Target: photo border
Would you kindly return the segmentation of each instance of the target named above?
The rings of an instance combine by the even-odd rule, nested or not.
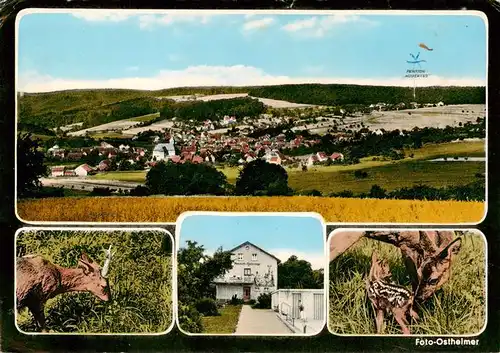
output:
[[[486,59],[485,98],[485,120],[486,125],[485,144],[485,198],[483,204],[484,211],[481,219],[475,222],[426,223],[364,222],[335,222],[331,224],[351,224],[373,226],[407,226],[411,227],[416,225],[433,226],[473,226],[481,224],[486,218],[489,210],[489,128],[490,121],[489,114],[489,57],[490,53],[489,46],[489,21],[487,16],[484,12],[477,10],[316,10],[293,10],[289,9],[277,10],[258,9],[254,10],[246,9],[231,10],[225,9],[143,9],[98,9],[76,8],[27,8],[18,12],[15,19],[15,46],[14,50],[15,60],[15,74],[14,101],[15,107],[14,165],[14,212],[18,220],[29,225],[43,225],[47,224],[70,225],[138,225],[158,226],[162,224],[174,224],[178,222],[118,222],[66,221],[35,221],[22,219],[18,213],[17,176],[18,172],[17,163],[18,111],[19,51],[19,27],[20,21],[25,15],[38,13],[104,13],[158,14],[174,14],[213,13],[241,15],[251,13],[262,15],[270,14],[279,15],[330,15],[339,13],[357,15],[418,16],[428,15],[437,16],[473,16],[482,18],[485,28],[485,55]],[[215,196],[205,196],[210,198]],[[182,217],[181,213],[178,218]]]
[[[323,289],[325,310],[324,315],[324,320],[320,330],[311,334],[296,333],[284,334],[257,334],[215,333],[191,333],[183,330],[179,322],[178,301],[178,287],[177,283],[178,279],[178,269],[177,254],[180,249],[181,231],[183,221],[187,218],[195,216],[230,217],[262,217],[287,218],[307,218],[319,220],[322,228],[323,250],[323,255],[326,257],[328,253],[327,243],[325,242],[326,236],[326,224],[320,214],[312,212],[282,212],[222,212],[200,211],[188,211],[181,214],[177,220],[175,231],[175,237],[176,247],[175,251],[176,261],[176,265],[174,271],[174,280],[176,283],[174,296],[176,324],[179,331],[186,336],[209,337],[287,337],[313,337],[318,335],[325,331],[325,325],[327,324],[328,306],[327,298],[329,285],[327,269],[324,269],[324,284]]]
[[[327,328],[329,333],[335,336],[340,337],[388,337],[416,339],[421,338],[428,338],[432,337],[439,338],[478,338],[486,330],[489,320],[488,311],[489,305],[488,300],[490,299],[488,293],[488,274],[489,276],[488,268],[489,264],[488,243],[486,236],[481,230],[474,228],[389,228],[354,228],[337,228],[329,233],[326,248],[330,249],[330,243],[335,235],[335,233],[350,231],[359,231],[363,232],[372,231],[396,231],[400,232],[405,231],[423,231],[421,230],[436,231],[471,232],[476,234],[483,239],[485,252],[484,261],[485,271],[484,269],[485,280],[484,291],[485,303],[484,307],[485,313],[484,320],[484,324],[482,328],[478,333],[468,334],[412,334],[408,335],[400,334],[344,334],[336,333],[330,330],[330,319],[328,314],[327,321]],[[327,304],[329,314],[330,302],[330,296],[328,292]],[[329,273],[330,255],[328,252],[328,271]]]
[[[18,332],[24,335],[31,336],[159,336],[169,334],[176,324],[176,315],[174,299],[174,294],[177,284],[174,277],[174,270],[176,266],[176,262],[174,259],[174,237],[171,232],[163,228],[98,228],[54,227],[22,227],[15,232],[14,239],[14,292],[13,296],[14,306],[14,324]],[[170,239],[172,250],[171,254],[172,270],[171,276],[172,280],[172,291],[171,295],[172,305],[171,322],[169,327],[164,331],[156,333],[97,333],[59,332],[55,333],[51,332],[25,332],[19,328],[17,320],[18,316],[16,291],[17,287],[17,241],[20,234],[28,232],[38,232],[36,231],[83,232],[158,232],[167,234]]]

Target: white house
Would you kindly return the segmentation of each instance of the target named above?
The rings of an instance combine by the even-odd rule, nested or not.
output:
[[[90,174],[90,173],[94,171],[93,167],[92,169],[88,164],[83,164],[79,166],[74,170],[74,171],[77,176],[86,176]]]
[[[216,287],[216,299],[221,301],[224,300],[229,300],[235,295],[239,298],[244,300],[257,299],[260,294],[265,293],[271,293],[277,289],[277,275],[279,259],[257,246],[247,241],[230,250],[233,263],[233,268],[224,275],[219,277],[214,280]]]
[[[59,177],[64,176],[65,167],[63,166],[55,166],[51,167],[51,176],[54,177]]]
[[[166,160],[170,158],[171,157],[176,155],[175,150],[175,143],[173,138],[171,138],[168,143],[159,143],[154,147],[152,157],[153,159],[158,161],[162,160]]]
[[[271,293],[271,308],[278,313],[279,317],[293,329],[297,332],[304,333],[319,332],[323,328],[326,316],[326,298],[324,289],[279,289]],[[301,317],[299,308],[302,304],[303,310],[303,316]]]

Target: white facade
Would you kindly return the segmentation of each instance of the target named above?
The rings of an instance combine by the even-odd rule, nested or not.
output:
[[[171,138],[169,142],[170,143],[160,143],[155,146],[153,150],[152,156],[153,160],[161,161],[162,160],[166,160],[170,158],[171,157],[176,155],[175,150],[175,146],[173,138]]]
[[[248,300],[252,299],[256,300],[260,294],[274,292],[277,288],[277,284],[278,276],[277,272],[279,259],[249,242],[246,242],[231,250],[233,263],[233,268],[224,275],[214,280],[216,287],[216,300],[230,300],[235,294],[239,299]]]
[[[271,308],[278,313],[279,317],[292,326],[297,330],[301,332],[320,332],[326,319],[326,298],[324,289],[280,289],[272,293]],[[299,309],[301,304],[303,307],[302,315]]]
[[[86,164],[81,164],[83,165],[78,166],[74,171],[76,175],[81,176],[87,176],[92,170],[92,168]]]

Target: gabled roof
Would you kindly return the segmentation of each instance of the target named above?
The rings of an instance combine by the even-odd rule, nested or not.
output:
[[[278,263],[282,262],[281,261],[280,259],[259,247],[252,243],[248,241],[245,242],[237,246],[230,250],[228,251],[231,252],[232,252],[244,246],[249,245],[250,245],[256,248],[262,252],[268,255],[277,260]]]

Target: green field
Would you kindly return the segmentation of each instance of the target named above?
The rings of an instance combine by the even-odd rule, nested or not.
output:
[[[416,309],[421,319],[410,325],[411,333],[423,335],[471,335],[478,334],[486,323],[485,258],[485,244],[481,236],[471,233],[462,236],[461,250],[453,260],[450,278],[438,292]],[[406,269],[403,264],[400,251],[397,247],[369,239],[363,238],[351,248],[330,263],[329,317],[329,331],[338,334],[368,335],[376,333],[373,309],[367,298],[364,278],[370,271],[372,253],[376,251],[378,257],[388,261],[392,274],[392,278],[397,284],[411,288]],[[401,334],[401,329],[390,314],[385,317],[385,334]]]
[[[448,143],[432,145],[427,145],[420,149],[406,151],[407,155],[413,153],[415,157],[397,161],[373,160],[373,157],[363,158],[359,164],[350,165],[314,166],[306,172],[296,168],[292,169],[287,168],[290,187],[298,192],[316,189],[325,195],[330,193],[350,190],[355,193],[361,193],[368,192],[372,185],[376,184],[389,191],[404,187],[411,187],[418,184],[422,184],[434,187],[464,185],[477,180],[476,174],[485,174],[485,162],[430,162],[426,160],[440,157],[467,156],[484,157],[484,142],[477,142]],[[97,179],[126,181],[141,183],[145,182],[146,171],[132,171],[120,172],[99,173],[93,177]],[[235,184],[241,167],[217,168],[224,173],[231,184]],[[359,179],[354,176],[356,169],[369,173],[366,178]]]
[[[230,334],[235,332],[242,306],[243,305],[228,305],[223,308],[219,310],[220,316],[212,316],[202,317],[203,333]]]
[[[128,120],[140,122],[147,122],[157,118],[160,117],[160,113],[158,112],[159,113],[154,113],[141,116],[136,117]]]
[[[69,268],[75,268],[83,250],[102,266],[105,256],[103,249],[107,248],[111,244],[115,253],[112,259],[108,278],[112,301],[104,302],[87,292],[63,293],[49,300],[45,308],[47,329],[52,332],[95,333],[160,333],[166,331],[172,323],[172,283],[171,240],[166,233],[157,231],[128,232],[124,231],[40,231],[21,232],[16,242],[17,256],[32,254],[40,255],[58,265]],[[17,322],[22,331],[29,332],[37,331],[31,314],[24,308],[17,317]]]

